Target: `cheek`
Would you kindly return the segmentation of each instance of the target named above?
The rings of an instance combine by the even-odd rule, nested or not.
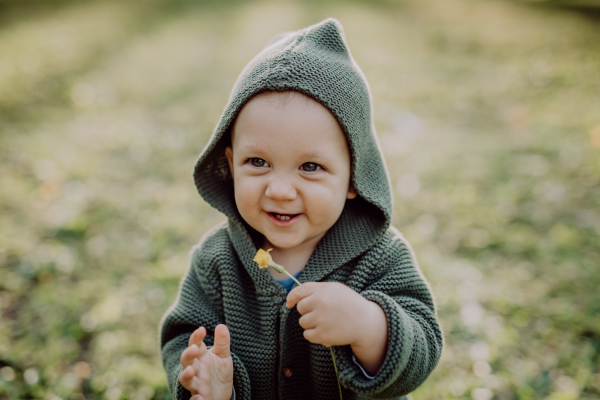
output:
[[[311,208],[314,216],[318,217],[323,223],[330,224],[332,219],[334,223],[341,213],[345,204],[347,188],[345,189],[338,184],[331,183],[331,185],[320,185],[307,188],[308,196],[305,197],[308,203],[307,206]]]
[[[263,191],[262,186],[259,180],[251,179],[245,177],[241,177],[234,180],[234,187],[236,204],[240,213],[251,211],[255,209],[262,195]]]

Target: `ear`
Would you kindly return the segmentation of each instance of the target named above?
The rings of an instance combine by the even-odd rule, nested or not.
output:
[[[353,199],[357,197],[357,193],[356,190],[352,184],[350,184],[347,195],[347,199]]]
[[[227,160],[229,165],[230,172],[233,178],[234,175],[233,160],[233,151],[231,146],[228,146],[225,151]]]

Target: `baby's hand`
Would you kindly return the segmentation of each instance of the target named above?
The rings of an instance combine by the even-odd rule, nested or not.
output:
[[[215,327],[215,336],[214,347],[208,350],[203,340],[206,335],[206,329],[201,327],[194,331],[189,340],[189,347],[182,352],[181,363],[184,369],[179,376],[179,381],[183,387],[190,391],[192,395],[191,400],[231,400],[233,385],[233,363],[230,351],[230,335],[226,326],[222,324]]]
[[[297,310],[302,316],[299,320],[300,326],[305,329],[304,336],[308,341],[326,346],[336,346],[357,344],[363,340],[363,327],[368,327],[373,306],[378,307],[375,303],[369,301],[347,286],[337,282],[307,282],[293,289],[287,297],[287,308],[297,306]]]
[[[293,289],[287,296],[287,308],[297,307],[298,312],[302,315],[299,321],[300,326],[305,329],[304,336],[309,342],[329,346],[350,345],[354,354],[363,367],[369,374],[374,375],[383,364],[388,337],[387,322],[385,314],[379,305],[366,299],[346,285],[336,282],[307,282]]]

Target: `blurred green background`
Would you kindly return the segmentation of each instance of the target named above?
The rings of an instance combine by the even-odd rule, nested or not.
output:
[[[378,135],[383,146],[395,192],[395,223],[413,245],[421,266],[436,295],[447,345],[439,366],[414,396],[415,400],[462,399],[485,400],[540,399],[555,400],[600,399],[600,14],[592,8],[567,8],[542,2],[521,3],[497,0],[283,1],[21,1],[1,0],[0,11],[0,399],[169,399],[159,353],[158,327],[161,316],[175,299],[178,283],[187,268],[188,252],[208,228],[224,218],[200,199],[191,178],[192,166],[219,118],[237,74],[276,32],[301,28],[332,16],[344,23],[348,44],[372,86]]]

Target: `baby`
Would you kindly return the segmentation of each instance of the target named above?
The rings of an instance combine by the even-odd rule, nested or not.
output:
[[[402,398],[421,384],[439,361],[443,342],[430,290],[419,270],[407,242],[390,226],[392,201],[388,176],[372,125],[370,93],[365,78],[349,53],[339,22],[329,19],[303,30],[279,35],[242,71],[216,131],[195,166],[194,179],[199,192],[205,200],[229,218],[206,235],[192,251],[191,266],[183,280],[177,300],[163,318],[161,333],[162,354],[171,393],[175,399],[334,399],[340,397],[333,360],[328,347],[332,346],[344,399],[377,398]],[[273,250],[269,253],[303,284],[295,287],[292,279],[272,269],[260,270],[252,260],[258,248]]]

